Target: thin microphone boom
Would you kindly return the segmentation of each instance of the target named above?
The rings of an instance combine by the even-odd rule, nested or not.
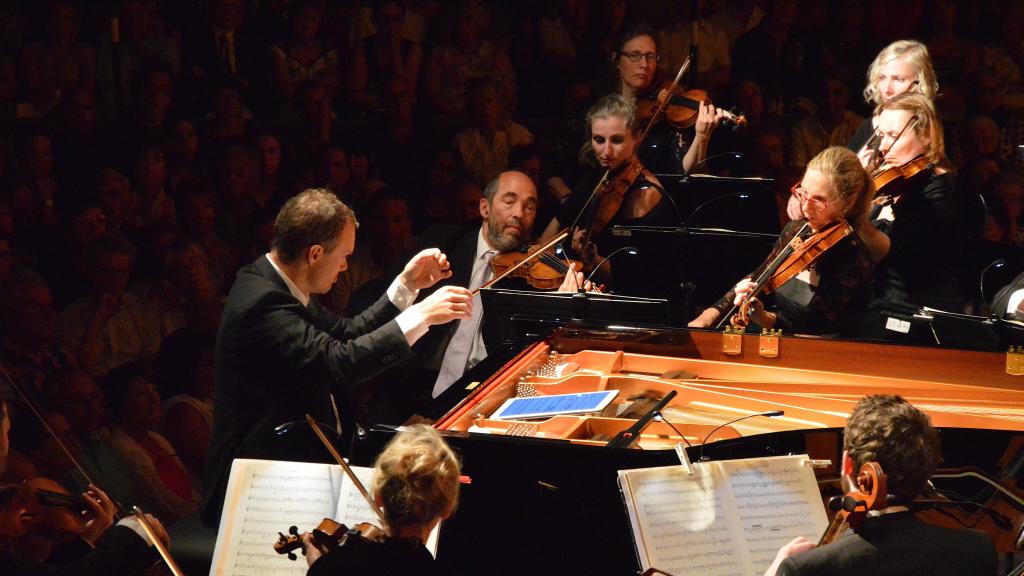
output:
[[[584,287],[588,281],[589,282],[604,263],[617,254],[624,251],[631,255],[635,255],[638,254],[638,248],[631,246],[624,246],[626,247],[621,247],[615,250],[601,261],[594,268],[584,281]],[[578,287],[579,291],[583,292],[582,287]]]
[[[720,425],[711,431],[704,439],[701,444],[698,461],[702,462],[706,461],[703,453],[704,447],[709,439],[719,430],[734,423],[747,419],[757,417],[779,417],[784,415],[784,411],[780,410],[773,411],[751,414],[735,419]]]
[[[696,215],[701,212],[704,207],[727,198],[735,197],[744,200],[749,199],[750,196],[748,192],[739,191],[713,197],[697,206],[682,222],[682,227],[686,228]]]
[[[990,269],[1002,267],[1006,262],[1004,258],[999,258],[994,260],[984,267],[979,278],[979,292],[982,303],[986,302],[984,286],[984,280],[985,276]]]
[[[690,174],[699,167],[708,162],[715,159],[730,156],[737,160],[741,160],[744,156],[743,152],[737,151],[731,151],[727,152],[721,153],[706,157],[695,164],[688,170],[686,174]]]

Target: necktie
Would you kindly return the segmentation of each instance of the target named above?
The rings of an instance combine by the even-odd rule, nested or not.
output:
[[[486,355],[479,333],[479,328],[482,318],[482,307],[480,295],[476,294],[473,299],[473,309],[470,319],[460,321],[455,333],[449,343],[442,361],[438,376],[432,391],[432,397],[437,397],[462,376],[464,372]],[[483,254],[478,262],[479,266],[474,268],[474,274],[469,287],[471,291],[477,289],[491,277],[490,259],[495,255],[494,251],[488,250]],[[474,351],[474,343],[478,345]]]

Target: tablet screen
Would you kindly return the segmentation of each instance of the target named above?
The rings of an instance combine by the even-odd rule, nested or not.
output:
[[[567,414],[574,414],[601,411],[618,393],[617,389],[607,391],[528,397],[508,399],[490,418],[494,419],[520,419]]]

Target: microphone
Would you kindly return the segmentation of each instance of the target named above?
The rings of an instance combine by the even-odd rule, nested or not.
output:
[[[979,294],[983,303],[987,301],[986,298],[984,288],[984,278],[988,271],[993,268],[1000,268],[1007,262],[1002,257],[994,260],[984,267],[979,278]]]
[[[631,246],[624,246],[626,247],[621,247],[615,250],[601,261],[599,263],[586,278],[584,282],[584,285],[592,279],[592,278],[604,263],[617,254],[624,251],[631,255],[635,255],[639,252],[638,248]],[[579,293],[585,293],[582,286],[578,286]]]
[[[304,419],[302,420],[296,420],[283,423],[277,426],[273,430],[274,434],[278,436],[282,436],[288,433],[297,426],[309,426],[308,422]],[[337,434],[335,426],[318,421],[321,428],[333,431]]]
[[[708,461],[703,454],[704,447],[709,439],[714,435],[714,433],[728,425],[747,419],[757,417],[768,417],[770,418],[783,416],[785,411],[779,410],[776,411],[773,411],[751,414],[732,420],[720,425],[711,431],[704,439],[701,444],[698,461],[703,462]]]
[[[688,175],[701,166],[711,160],[723,157],[732,157],[736,160],[742,160],[744,157],[744,153],[739,151],[731,151],[727,152],[711,155],[696,163],[685,173]]]
[[[683,220],[682,225],[683,228],[687,228],[692,219],[704,208],[709,205],[724,199],[734,197],[745,200],[750,198],[750,193],[743,191],[733,192],[712,198],[700,204]]]

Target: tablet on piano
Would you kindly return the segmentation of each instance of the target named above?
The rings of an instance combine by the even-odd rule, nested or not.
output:
[[[529,397],[512,398],[506,401],[490,418],[495,419],[522,419],[535,418],[567,414],[576,414],[600,411],[604,409],[618,393],[618,389],[604,391]]]

